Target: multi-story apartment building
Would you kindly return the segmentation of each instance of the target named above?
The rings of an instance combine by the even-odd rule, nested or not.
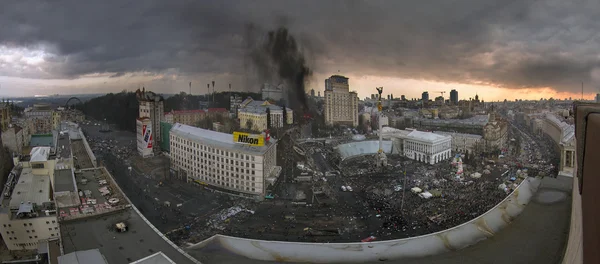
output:
[[[6,103],[2,103],[4,104],[0,105],[0,129],[3,131],[8,128],[8,126],[11,122],[11,117],[10,106]]]
[[[17,165],[9,176],[0,199],[0,228],[2,237],[9,250],[28,250],[37,249],[40,242],[59,237],[60,232],[57,217],[55,204],[52,199],[51,180],[54,170],[55,160],[49,158],[50,152],[50,147],[37,147],[32,149],[30,156],[18,161]]]
[[[272,104],[268,101],[256,101],[251,98],[247,98],[240,106],[238,110],[238,117],[241,127],[255,131],[263,131],[269,128],[280,128],[284,126],[284,124],[293,124],[293,110],[289,108],[284,109],[282,107]],[[270,126],[267,125],[267,109],[269,109],[270,115]]]
[[[160,122],[164,121],[164,98],[150,91],[145,91],[145,88],[136,91],[136,96],[139,102],[139,118],[149,118],[151,122],[151,131],[160,131]],[[160,147],[161,136],[160,133],[153,133],[152,144],[154,151],[159,151]]]
[[[59,129],[61,121],[61,114],[60,107],[57,111],[53,111],[52,114],[52,130],[56,130]]]
[[[229,110],[231,114],[237,115],[237,110],[238,110],[240,105],[243,101],[243,98],[237,94],[235,95],[230,96],[230,108]]]
[[[164,121],[170,124],[178,123],[187,125],[192,126],[196,126],[198,122],[199,122],[205,118],[207,114],[205,110],[201,109],[195,110],[179,110],[177,111],[173,110],[164,114]]]
[[[506,121],[501,119],[496,119],[496,115],[493,109],[492,109],[489,115],[489,120],[487,124],[483,128],[484,149],[487,152],[495,150],[501,150],[507,147],[508,137],[508,125]]]
[[[325,94],[324,111],[325,121],[327,125],[341,124],[345,125],[349,125],[354,127],[358,126],[358,97],[356,92],[351,92],[349,89],[349,83],[347,77],[336,75],[334,75],[325,80]]]
[[[21,154],[23,149],[28,143],[30,139],[25,135],[26,131],[18,125],[11,125],[7,129],[2,131],[1,135],[2,143],[4,147],[8,148],[11,153]]]
[[[450,92],[450,103],[453,105],[457,105],[458,103],[458,92],[454,89],[453,88]]]
[[[31,108],[27,108],[24,113],[28,123],[30,127],[30,131],[34,134],[46,134],[51,133],[52,129],[53,121],[53,112],[50,105],[46,104],[36,104]]]
[[[452,150],[456,153],[477,153],[483,150],[483,139],[481,135],[469,134],[464,133],[448,132],[436,131],[435,134],[451,136],[452,140],[451,139]]]
[[[150,118],[146,117],[141,117],[136,120],[136,131],[137,149],[139,155],[145,158],[154,156],[154,148],[153,144],[155,141],[153,140],[156,134],[161,132],[159,131],[154,131],[152,127],[152,122]]]
[[[266,138],[262,135],[236,134],[228,134],[180,124],[175,124],[170,131],[170,146],[171,168],[178,173],[179,177],[196,183],[218,187],[236,193],[248,195],[265,195],[267,187],[267,179],[277,177],[276,170],[276,140]],[[254,145],[247,144],[255,139]]]

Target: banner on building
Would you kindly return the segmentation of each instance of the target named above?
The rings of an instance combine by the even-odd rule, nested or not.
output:
[[[241,132],[233,132],[233,140],[235,143],[244,144],[252,146],[264,146],[265,144],[265,139],[263,135],[261,134],[252,134]]]
[[[143,125],[142,133],[144,140],[145,143],[148,149],[152,148],[152,131],[151,126],[145,125]]]

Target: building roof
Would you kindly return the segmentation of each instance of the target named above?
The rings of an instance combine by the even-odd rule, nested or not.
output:
[[[101,253],[109,263],[129,263],[146,257],[150,254],[157,252],[162,252],[177,264],[195,263],[185,255],[180,250],[170,243],[136,211],[131,208],[111,214],[106,214],[93,217],[89,217],[79,220],[60,222],[61,227],[60,230],[63,241],[64,252],[67,253],[75,252],[79,250],[99,249]],[[126,222],[129,229],[125,232],[116,232],[113,227],[118,222]]]
[[[33,147],[30,153],[31,159],[30,157],[30,162],[43,162],[47,161],[50,154],[50,147]]]
[[[47,147],[51,147],[55,144],[53,144],[54,139],[52,134],[33,134],[35,135],[31,135],[31,139],[30,140],[29,145],[33,147],[38,147],[42,146]]]
[[[66,254],[58,257],[58,264],[109,264],[104,258],[98,249],[91,249],[89,250],[76,251],[68,254]]]
[[[415,130],[414,130],[408,134],[406,138],[417,140],[424,141],[432,143],[446,139],[450,138],[450,136],[435,134],[431,132],[426,132]]]
[[[225,108],[208,108],[207,112],[211,113],[214,112],[227,112],[229,111]]]
[[[55,193],[60,192],[64,192],[68,191],[73,192],[77,192],[77,187],[75,183],[75,179],[74,175],[73,170],[69,168],[63,169],[59,169],[58,167],[56,171],[55,169],[54,178],[54,189],[53,189]]]
[[[480,135],[463,133],[449,132],[439,131],[435,131],[432,133],[436,134],[454,136],[458,136],[472,138],[476,139],[480,139],[483,137]]]
[[[191,114],[193,113],[206,114],[206,111],[203,109],[196,109],[192,110],[173,110],[169,112],[164,113],[166,114]]]
[[[275,139],[271,138],[270,141],[263,146],[250,146],[243,144],[235,143],[233,140],[233,135],[231,134],[213,131],[176,123],[171,129],[169,133],[194,141],[200,141],[206,144],[225,149],[229,149],[254,154],[264,154],[268,149],[272,145],[276,143]]]
[[[136,261],[129,263],[132,264],[175,264],[175,262],[174,262],[164,254],[162,252],[158,252],[149,256]]]
[[[33,175],[31,168],[23,168],[23,169],[17,183],[14,187],[9,205],[11,209],[18,209],[22,201],[24,203],[30,202],[41,206],[44,202],[50,202],[50,180],[49,176],[45,176]]]
[[[261,113],[265,113],[266,115],[266,109],[268,108],[272,111],[282,111],[283,107],[273,104],[268,101],[263,101],[253,100],[252,98],[248,98],[242,105],[240,109],[237,111],[241,112],[256,113],[260,114]],[[292,113],[292,110],[290,108],[286,108],[287,113]]]

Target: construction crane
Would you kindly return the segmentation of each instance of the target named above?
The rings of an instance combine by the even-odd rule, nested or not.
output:
[[[443,91],[438,91],[435,93],[441,93],[441,96],[444,97],[444,94],[447,92]]]

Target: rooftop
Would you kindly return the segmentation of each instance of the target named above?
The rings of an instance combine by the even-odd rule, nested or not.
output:
[[[91,249],[89,250],[78,251],[63,255],[58,257],[58,264],[108,264],[98,249]]]
[[[204,143],[220,148],[236,150],[242,152],[257,154],[264,154],[272,145],[276,143],[275,139],[271,138],[270,141],[263,146],[250,146],[243,144],[235,143],[233,140],[233,135],[225,133],[213,131],[176,123],[169,132],[178,136],[195,141],[201,141]]]
[[[31,135],[31,139],[30,140],[29,145],[33,147],[54,147],[54,139],[53,134],[33,134],[35,135]]]
[[[283,107],[273,104],[272,104],[268,101],[261,101],[253,100],[252,98],[248,98],[242,103],[241,107],[238,111],[242,112],[259,113],[266,113],[266,109],[268,108],[272,111],[282,111]],[[287,111],[291,113],[292,110],[290,108],[286,108],[286,112]]]
[[[466,137],[477,139],[481,139],[482,137],[481,135],[462,133],[452,132],[436,131],[432,132],[435,134],[446,135],[455,136],[459,136]]]
[[[415,130],[407,134],[407,138],[409,138],[423,141],[427,141],[431,143],[449,138],[451,136],[435,134],[431,132],[426,132]]]
[[[41,206],[43,203],[51,201],[50,196],[50,181],[49,176],[43,176],[33,175],[31,168],[23,168],[23,169],[16,185],[13,190],[9,206],[12,209],[18,209],[22,201],[24,203],[30,202]]]
[[[47,161],[50,154],[50,147],[35,147],[31,150],[30,154],[31,158],[30,157],[30,162],[43,162]]]
[[[207,112],[227,112],[229,111],[225,108],[208,108]]]
[[[166,114],[188,114],[197,113],[204,114],[207,112],[203,109],[196,109],[192,110],[173,110],[169,112],[164,113]]]
[[[146,257],[151,254],[158,252],[162,252],[177,264],[194,263],[165,240],[134,210],[130,209],[126,209],[117,213],[95,217],[90,217],[80,220],[61,222],[61,236],[63,240],[64,254],[78,251],[98,248],[101,254],[104,256],[108,263],[129,263]],[[125,232],[117,232],[114,227],[118,223],[125,222],[129,230]],[[153,263],[151,262],[140,262],[143,263]]]
[[[74,174],[72,169],[68,168],[69,169],[59,169],[55,170],[54,179],[54,191],[55,193],[60,192],[77,192],[77,188],[75,182]]]
[[[175,262],[174,262],[163,253],[162,252],[158,252],[149,256],[136,261],[129,263],[132,264],[175,264]]]
[[[68,159],[72,158],[71,157],[71,149],[69,137],[66,135],[60,135],[57,144],[57,158]]]

